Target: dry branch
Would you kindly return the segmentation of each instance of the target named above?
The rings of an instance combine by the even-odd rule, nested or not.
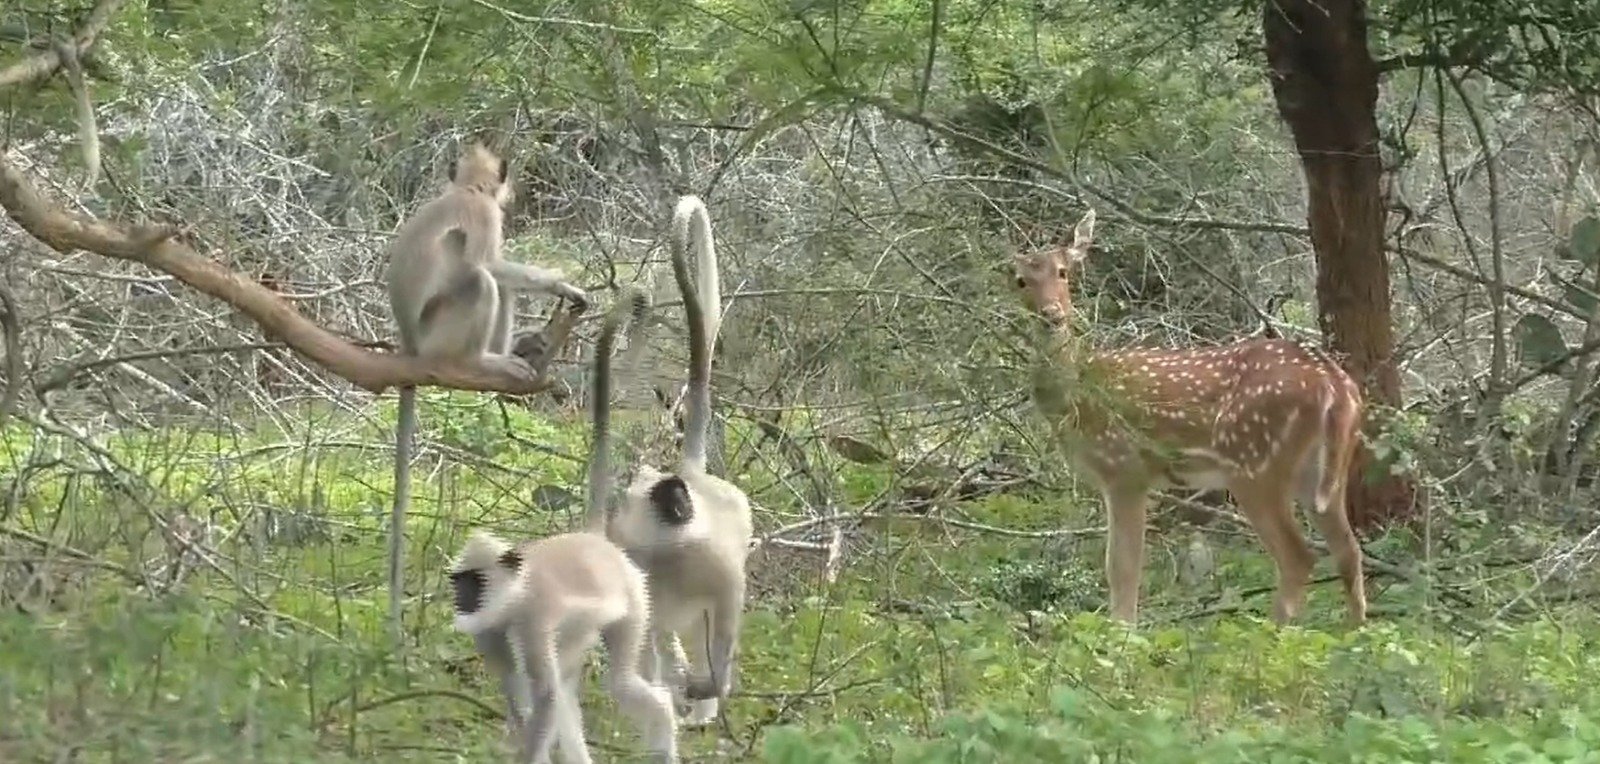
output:
[[[4,335],[6,382],[4,392],[0,394],[0,426],[4,425],[17,401],[21,387],[24,370],[21,342],[21,319],[18,305],[9,287],[0,282],[0,326]]]
[[[395,354],[378,353],[358,347],[310,321],[274,291],[203,256],[176,239],[179,229],[164,225],[127,226],[101,221],[48,202],[19,170],[0,155],[0,202],[12,219],[41,242],[64,254],[83,249],[103,256],[139,263],[173,276],[194,289],[223,300],[259,324],[264,334],[280,339],[298,353],[361,388],[378,393],[390,387],[431,385],[456,389],[521,394],[539,393],[553,386],[540,369],[531,369],[526,376],[465,363],[443,364]],[[545,330],[549,346],[558,351],[566,345],[577,313],[558,309]],[[546,352],[543,367],[560,352]]]

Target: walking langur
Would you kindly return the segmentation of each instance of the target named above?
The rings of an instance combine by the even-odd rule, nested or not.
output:
[[[609,355],[625,305],[619,303],[606,318],[596,349],[594,422],[595,434],[589,469],[588,529],[513,546],[487,533],[475,532],[452,567],[457,630],[471,634],[487,666],[498,675],[508,709],[508,727],[520,740],[521,762],[548,762],[553,745],[568,762],[588,762],[578,689],[588,651],[598,639],[607,650],[607,683],[621,710],[638,725],[656,762],[677,762],[675,721],[671,692],[639,673],[647,646],[651,606],[644,572],[603,534],[608,491]],[[649,308],[641,292],[631,300],[636,319]]]
[[[731,687],[746,589],[745,562],[753,525],[748,498],[736,485],[706,472],[707,433],[711,415],[710,368],[721,309],[716,256],[708,211],[700,199],[690,194],[679,199],[672,219],[670,248],[673,271],[682,295],[688,328],[690,364],[682,455],[676,472],[666,473],[642,465],[618,505],[607,532],[646,572],[655,605],[653,665],[646,671],[659,676],[662,665],[670,660],[675,684],[692,704],[686,725],[699,726],[711,722]],[[691,281],[686,260],[691,244],[696,252],[698,288]],[[677,679],[685,656],[678,651],[686,646],[690,663],[681,688]]]
[[[570,300],[578,312],[587,308],[585,291],[566,281],[561,271],[507,261],[503,259],[502,207],[509,194],[507,163],[480,144],[470,144],[450,166],[448,185],[441,195],[421,206],[398,232],[391,247],[387,281],[391,309],[397,325],[401,353],[425,358],[474,363],[524,376],[532,372],[524,360],[510,353],[516,292],[539,292]],[[400,389],[396,446],[395,491],[391,517],[389,558],[390,620],[398,629],[403,565],[404,525],[410,494],[409,465],[417,423],[415,388],[407,386]]]

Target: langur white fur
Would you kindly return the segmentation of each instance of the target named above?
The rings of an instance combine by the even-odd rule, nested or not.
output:
[[[645,672],[660,677],[663,663],[669,665],[672,683],[692,705],[686,725],[702,726],[717,716],[719,703],[731,689],[746,589],[745,563],[752,527],[750,504],[744,492],[730,482],[706,472],[707,433],[711,415],[710,370],[714,339],[719,328],[721,307],[716,257],[708,212],[702,200],[690,194],[679,199],[672,222],[670,248],[674,274],[682,296],[688,325],[690,364],[682,456],[676,472],[666,473],[641,465],[610,522],[608,533],[646,573],[654,603],[654,662]],[[691,245],[696,252],[698,287],[689,279],[687,259]]]
[[[589,762],[579,701],[579,688],[587,652],[599,640],[607,651],[608,686],[620,709],[638,725],[656,762],[677,762],[676,724],[670,691],[640,673],[648,641],[651,608],[645,575],[622,550],[603,536],[607,486],[607,428],[610,350],[624,306],[619,304],[607,318],[596,350],[595,413],[596,426],[589,478],[588,529],[512,546],[484,532],[473,533],[454,565],[455,629],[470,634],[489,668],[498,674],[508,710],[508,726],[520,739],[521,762],[547,763],[553,746],[567,762]],[[648,309],[645,300],[633,299],[635,316]]]
[[[503,256],[502,207],[509,194],[507,162],[480,144],[469,144],[449,168],[449,181],[443,193],[420,207],[398,232],[389,249],[390,262],[386,276],[391,310],[397,325],[401,353],[445,361],[468,362],[522,376],[532,373],[525,360],[510,354],[516,292],[547,293],[572,301],[576,310],[582,311],[588,302],[584,291],[566,281],[560,271],[506,261]],[[409,463],[417,424],[415,388],[406,386],[399,393],[394,496],[391,517],[389,558],[390,622],[398,629],[403,566],[404,526],[410,495]]]

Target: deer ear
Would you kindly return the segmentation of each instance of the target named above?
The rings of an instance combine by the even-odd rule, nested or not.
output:
[[[1070,248],[1076,252],[1075,259],[1082,259],[1086,254],[1092,242],[1096,216],[1095,211],[1091,208],[1077,224],[1074,230],[1073,239]]]

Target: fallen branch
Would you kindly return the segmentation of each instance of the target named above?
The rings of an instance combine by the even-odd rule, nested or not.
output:
[[[274,291],[203,256],[177,240],[180,230],[168,225],[124,226],[70,211],[46,200],[20,170],[0,156],[0,202],[12,219],[42,243],[63,254],[82,249],[104,256],[139,263],[173,276],[194,289],[224,301],[255,321],[266,335],[280,339],[294,351],[361,388],[377,394],[390,387],[430,385],[455,389],[520,394],[539,393],[554,385],[543,373],[546,367],[566,344],[578,314],[569,310],[556,310],[544,330],[550,351],[525,376],[509,370],[464,363],[441,363],[395,354],[378,353],[358,347],[310,321]]]

